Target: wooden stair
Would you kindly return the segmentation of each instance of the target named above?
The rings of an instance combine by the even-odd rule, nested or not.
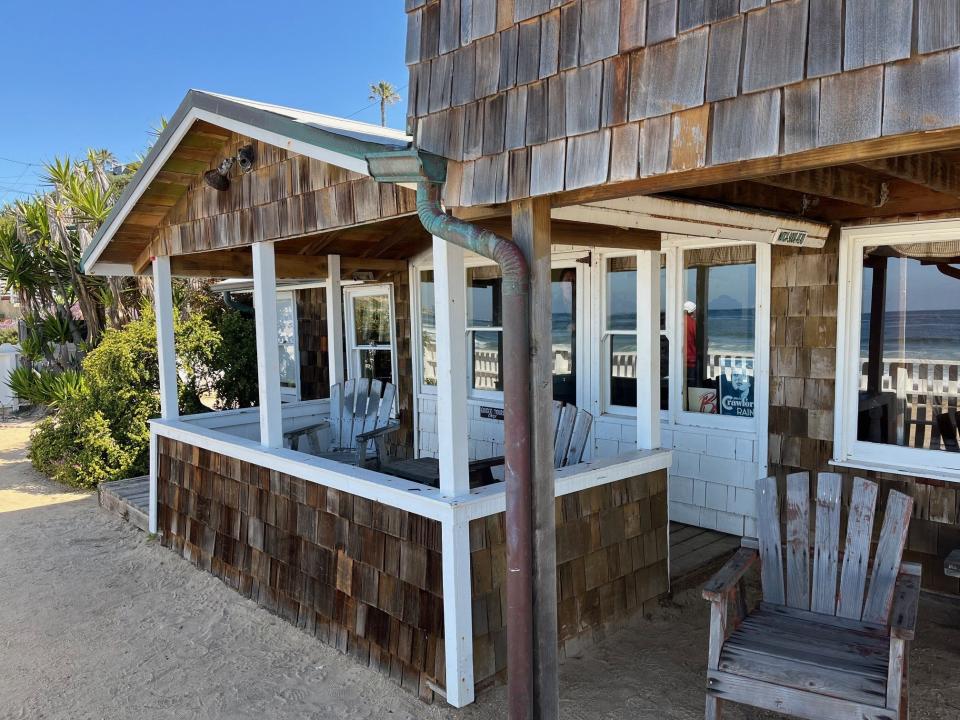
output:
[[[670,528],[670,563],[671,587],[674,592],[698,586],[704,582],[737,551],[741,543],[740,537],[671,521]]]
[[[102,483],[98,487],[98,497],[100,506],[109,511],[117,514],[141,530],[148,532],[149,523],[149,475]]]

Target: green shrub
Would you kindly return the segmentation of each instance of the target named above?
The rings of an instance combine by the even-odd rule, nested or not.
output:
[[[8,328],[6,329],[0,329],[0,344],[10,344],[15,345],[19,343],[19,336],[17,328]]]
[[[78,389],[60,402],[56,414],[42,421],[31,436],[30,457],[35,467],[55,480],[78,487],[93,487],[99,482],[146,474],[149,462],[149,420],[159,416],[159,383],[155,323],[152,311],[146,308],[141,318],[120,329],[107,330],[97,348],[88,353],[82,364],[83,381]],[[207,368],[220,345],[220,337],[204,314],[194,313],[177,320],[175,329],[179,376],[185,381],[180,383],[181,411],[190,412],[200,409],[199,395],[206,390],[209,373]]]
[[[226,309],[219,312],[211,313],[211,319],[222,339],[219,351],[211,357],[210,368],[214,375],[212,385],[217,396],[219,408],[241,408],[255,406],[258,402],[257,364],[255,336],[255,324],[253,318],[233,309]]]
[[[120,479],[145,472],[137,457],[139,448],[125,448],[113,437],[110,426],[102,412],[95,409],[87,396],[74,397],[62,405],[57,413],[40,421],[31,435],[29,456],[34,467],[58,482],[81,488],[94,488],[102,482]]]

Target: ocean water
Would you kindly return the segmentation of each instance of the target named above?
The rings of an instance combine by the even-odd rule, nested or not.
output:
[[[884,319],[884,357],[949,361],[960,361],[960,310],[925,310],[925,311],[887,312]],[[861,355],[866,356],[868,350],[870,313],[863,313],[861,323]]]

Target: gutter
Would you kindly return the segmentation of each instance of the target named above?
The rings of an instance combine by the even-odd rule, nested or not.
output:
[[[533,715],[533,561],[532,474],[530,397],[530,272],[525,256],[519,247],[510,240],[446,213],[441,206],[441,188],[446,176],[446,159],[411,149],[385,153],[371,153],[366,156],[371,177],[381,182],[417,183],[417,212],[422,225],[431,235],[492,260],[501,267],[502,279],[504,410],[507,558],[507,631],[508,720],[530,720]]]

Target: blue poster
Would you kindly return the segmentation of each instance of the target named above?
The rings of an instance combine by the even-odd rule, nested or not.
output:
[[[743,371],[735,368],[732,375],[729,379],[723,374],[720,378],[720,414],[744,417],[754,417],[754,378]]]

